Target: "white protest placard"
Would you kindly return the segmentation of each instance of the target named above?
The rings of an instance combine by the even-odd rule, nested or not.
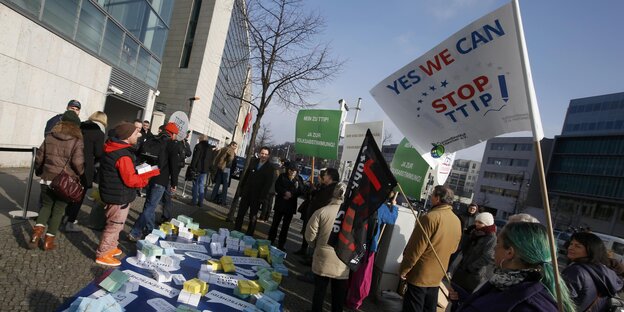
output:
[[[383,139],[383,121],[376,121],[374,122],[368,122],[345,125],[345,130],[343,144],[343,149],[341,159],[342,162],[349,161],[353,162],[355,161],[363,142],[365,135],[369,128],[378,146],[381,147]]]
[[[431,50],[380,82],[370,92],[380,106],[428,163],[435,169],[437,163],[434,159],[476,144],[505,133],[532,130],[528,102],[532,108],[533,120],[540,120],[536,102],[528,99],[533,89],[528,66],[524,67],[515,15],[511,2],[472,23],[453,35]],[[540,122],[535,122],[535,136],[539,141],[543,136]],[[525,70],[528,77],[525,81]]]
[[[166,297],[171,298],[175,297],[179,294],[180,290],[171,287],[165,284],[159,282],[151,278],[145,276],[139,273],[129,270],[122,271],[129,276],[130,281],[139,283],[139,285],[159,294]]]
[[[210,273],[209,275],[210,277],[209,284],[215,284],[222,287],[227,288],[233,289],[237,287],[238,285],[238,280],[242,279],[246,279],[244,277],[237,275],[230,275],[219,273]]]
[[[160,240],[159,243],[161,248],[173,248],[177,250],[191,251],[203,253],[207,253],[207,249],[202,245],[190,243],[183,243],[167,241]]]
[[[245,257],[239,256],[231,256],[234,265],[250,265],[257,266],[270,267],[270,265],[264,259],[260,258]]]
[[[177,141],[181,141],[186,137],[186,133],[189,128],[189,121],[188,117],[185,112],[179,111],[175,111],[171,116],[169,120],[169,122],[171,122],[175,123],[178,127],[179,132],[176,138]]]
[[[215,290],[210,290],[205,296],[210,303],[217,303],[225,305],[233,308],[238,310],[242,310],[255,306],[252,304],[234,297]]]
[[[148,300],[147,299],[147,304],[152,307],[155,311],[164,312],[174,312],[176,311],[176,307],[170,304],[170,303],[165,300],[161,298],[153,298]]]
[[[444,185],[452,169],[453,164],[456,153],[446,153],[440,158],[441,160],[437,167],[435,169],[434,181],[434,185]]]
[[[132,293],[116,292],[117,293],[112,293],[110,294],[116,301],[121,307],[125,307],[133,301],[139,296],[137,295]],[[100,289],[89,296],[89,298],[93,298],[96,299],[101,297],[107,294],[109,294],[106,290]]]
[[[152,269],[159,268],[168,272],[179,270],[180,268],[179,262],[175,261],[172,263],[164,263],[158,260],[153,262],[149,261],[142,261],[135,257],[128,257],[126,259],[128,263],[132,265],[140,268],[154,270]]]
[[[206,254],[195,252],[189,251],[191,252],[185,252],[185,256],[186,255],[192,258],[197,259],[204,261],[212,259],[212,257]]]

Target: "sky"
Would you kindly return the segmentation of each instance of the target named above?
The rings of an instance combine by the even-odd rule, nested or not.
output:
[[[318,39],[323,42],[329,42],[334,56],[347,61],[344,68],[331,82],[320,85],[310,101],[319,104],[313,108],[338,109],[338,99],[345,99],[351,108],[361,96],[362,102],[358,122],[384,120],[385,131],[392,132],[392,143],[398,143],[404,136],[386,115],[369,93],[370,89],[382,80],[428,51],[470,23],[509,2],[497,0],[390,0],[381,1],[315,0],[306,2],[306,10],[319,12],[326,22],[326,29]],[[576,0],[520,0],[520,8],[536,94],[545,136],[550,138],[560,134],[569,100],[624,91],[624,1],[618,0],[584,1]],[[271,103],[263,121],[271,130],[275,143],[294,142],[296,113],[284,110],[278,103]],[[486,142],[458,152],[456,158],[481,161]],[[512,134],[512,136],[531,136],[530,132]],[[354,114],[352,110],[347,117],[347,121],[353,122]]]

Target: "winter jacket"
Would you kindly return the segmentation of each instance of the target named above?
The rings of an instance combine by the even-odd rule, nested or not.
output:
[[[321,185],[317,190],[313,192],[305,210],[305,214],[302,212],[302,217],[304,221],[309,219],[312,214],[319,209],[327,205],[331,202],[333,196],[334,190],[338,182],[334,182],[329,185]]]
[[[259,168],[257,168],[260,159],[253,159],[245,175],[244,181],[242,181],[242,196],[245,197],[251,201],[262,201],[267,197],[269,189],[273,180],[274,170],[275,167],[268,161]]]
[[[178,150],[179,161],[179,165],[180,169],[185,167],[186,163],[185,162],[186,158],[190,157],[192,154],[192,152],[190,148],[190,145],[186,139],[185,139],[181,141],[174,141],[178,144],[179,152]]]
[[[103,150],[105,138],[104,133],[96,123],[89,120],[82,123],[80,127],[83,135],[85,166],[83,180],[83,185],[87,188],[92,188],[92,183],[96,180],[95,173],[95,166],[103,155]]]
[[[230,146],[226,146],[218,150],[218,151],[215,158],[214,159],[214,166],[216,169],[223,170],[227,167],[228,169],[235,157],[235,148]]]
[[[452,282],[456,284],[466,291],[470,293],[480,284],[489,278],[488,270],[488,266],[493,264],[494,250],[496,243],[496,225],[487,226],[480,230],[475,229],[471,232],[467,241],[462,248],[463,257],[452,277]]]
[[[206,141],[201,141],[196,145],[192,154],[193,155],[189,169],[190,169],[197,173],[206,173],[210,172],[210,169],[214,160],[215,153],[214,146],[210,144]]]
[[[464,312],[480,312],[485,311],[508,312],[558,312],[557,303],[550,293],[540,281],[526,281],[519,284],[512,286],[504,291],[501,291],[488,282],[486,283],[466,299],[462,304],[457,311]]]
[[[333,247],[328,244],[328,240],[333,228],[335,219],[343,200],[332,199],[330,204],[314,212],[308,221],[305,232],[305,239],[314,249],[312,268],[312,273],[322,276],[337,279],[348,279],[349,275],[349,269],[338,257]]]
[[[160,170],[160,174],[152,179],[153,183],[165,186],[177,187],[178,181],[178,176],[180,171],[179,160],[179,145],[166,134],[160,134],[167,137],[164,140],[165,147],[162,151],[158,159],[158,167]]]
[[[53,127],[59,123],[61,121],[62,117],[63,114],[58,114],[54,116],[47,121],[44,131],[44,137],[51,133]]]
[[[156,176],[161,172],[157,169],[140,175],[136,173],[135,165],[135,157],[133,147],[128,143],[112,138],[105,143],[105,154],[101,161],[100,176],[101,180],[99,188],[102,201],[108,204],[124,205],[133,202],[136,196],[136,189],[141,188],[146,186],[150,177]]]
[[[428,244],[425,236],[429,237],[433,246],[446,269],[448,266],[450,255],[456,251],[461,237],[461,227],[459,219],[452,210],[451,206],[447,204],[441,204],[433,208],[426,214],[419,218],[422,228],[416,224],[403,253],[403,259],[399,271],[400,276],[406,276],[407,282],[415,286],[422,287],[438,287],[442,278],[445,274]]]
[[[79,127],[73,123],[62,121],[54,126],[49,134],[45,138],[37,152],[35,160],[37,175],[47,182],[51,181],[66,167],[65,171],[72,177],[79,177],[84,174],[84,162],[83,137]]]
[[[600,297],[592,307],[591,311],[604,311],[607,305],[607,292],[614,294],[621,290],[623,285],[621,279],[617,276],[615,272],[603,265],[586,263],[574,262],[563,270],[562,276],[569,288],[571,297],[577,305],[579,311],[585,311],[596,299],[600,293]],[[595,283],[589,270],[593,270],[604,282],[599,285]]]
[[[276,194],[275,199],[274,210],[287,214],[293,215],[296,213],[298,197],[302,194],[303,190],[303,181],[301,177],[297,174],[293,180],[288,179],[288,173],[281,173],[274,184]],[[288,199],[284,199],[285,193],[290,192],[292,196]]]
[[[370,252],[377,252],[378,246],[378,241],[381,235],[381,230],[385,224],[394,225],[398,216],[398,206],[389,204],[388,202],[381,204],[376,213],[377,215],[376,219],[377,223],[372,240],[370,244]]]

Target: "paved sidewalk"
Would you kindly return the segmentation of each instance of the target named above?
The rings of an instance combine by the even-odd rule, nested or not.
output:
[[[21,209],[25,191],[28,168],[0,168],[0,251],[0,289],[4,289],[0,300],[0,311],[53,311],[62,303],[70,298],[96,277],[102,274],[106,268],[96,264],[93,259],[99,240],[100,232],[83,227],[83,233],[60,233],[57,238],[59,249],[48,252],[26,249],[33,222],[10,218],[8,211]],[[294,255],[288,255],[286,263],[290,270],[290,276],[284,279],[281,286],[286,295],[283,311],[303,311],[310,308],[313,289],[313,284],[300,281],[297,277],[310,269],[299,262],[300,258]],[[180,195],[183,185],[181,180],[177,198],[174,202],[174,215],[183,214],[193,216],[202,226],[213,228],[224,227],[233,228],[233,225],[224,221],[227,214],[227,208],[205,201],[203,208],[189,206],[190,198],[182,199]],[[138,198],[132,205],[125,231],[121,233],[120,246],[126,255],[134,255],[136,251],[135,244],[126,240],[126,235],[142,209],[144,198]],[[291,225],[286,249],[291,252],[299,248],[301,240],[301,222],[296,216]],[[368,298],[360,311],[396,311],[396,307],[386,304],[374,305]],[[86,199],[78,219],[79,224],[87,224],[92,202]],[[37,179],[33,184],[30,206],[30,211],[37,211],[39,188]],[[256,236],[266,238],[270,223],[258,222]],[[232,180],[228,202],[236,189],[237,181]],[[328,291],[325,304],[326,309],[330,308],[330,300]],[[186,189],[186,194],[190,194],[190,182]],[[157,216],[161,211],[159,207]]]

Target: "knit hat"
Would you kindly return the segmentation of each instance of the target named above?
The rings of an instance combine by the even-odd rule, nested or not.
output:
[[[114,129],[115,137],[121,140],[124,140],[128,138],[134,133],[137,128],[135,127],[133,123],[126,122],[122,122],[118,124],[117,124]]]
[[[482,223],[486,226],[490,226],[494,224],[494,218],[492,214],[487,212],[482,212],[476,216],[475,221],[478,221]]]
[[[73,99],[68,102],[67,107],[75,107],[79,109],[81,109],[81,103],[77,100],[76,100]]]
[[[80,126],[81,122],[76,112],[69,110],[68,110],[62,115],[61,120],[62,121],[69,122],[75,124],[75,125]]]
[[[165,131],[169,132],[171,134],[178,134],[179,132],[178,126],[175,123],[171,122],[170,122],[165,125]]]

